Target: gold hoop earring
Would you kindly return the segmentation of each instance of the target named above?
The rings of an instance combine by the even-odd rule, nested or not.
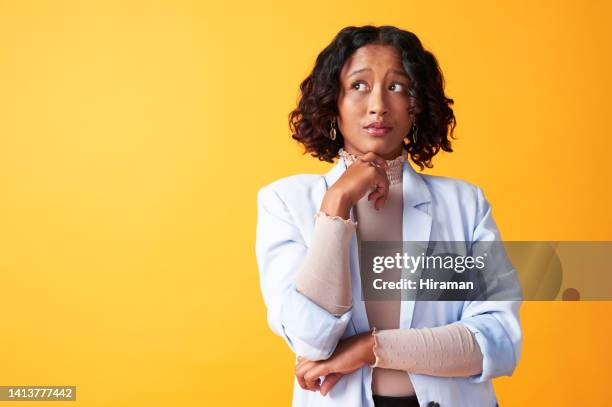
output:
[[[329,133],[329,137],[333,142],[336,138],[336,131],[335,124],[335,120],[334,118],[331,122],[331,128]]]

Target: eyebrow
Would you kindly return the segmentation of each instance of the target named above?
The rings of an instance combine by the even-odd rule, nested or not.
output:
[[[347,78],[350,78],[352,76],[362,72],[365,71],[372,70],[369,68],[363,68],[354,71],[348,75],[347,74]],[[394,69],[390,72],[403,76],[407,78],[409,78],[405,71]]]

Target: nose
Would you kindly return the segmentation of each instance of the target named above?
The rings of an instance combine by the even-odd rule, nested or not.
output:
[[[370,94],[368,104],[368,114],[382,117],[383,115],[387,113],[387,108],[384,93],[380,87],[375,87]]]

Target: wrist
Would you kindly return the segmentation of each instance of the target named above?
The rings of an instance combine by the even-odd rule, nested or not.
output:
[[[364,353],[364,357],[363,361],[370,366],[375,364],[377,358],[375,352],[376,343],[376,339],[373,332],[369,331],[369,332],[364,333],[363,341]]]
[[[350,215],[350,211],[351,205],[346,195],[333,189],[332,186],[326,193],[323,199],[320,210],[325,213],[329,216],[338,216],[344,219],[349,219]]]

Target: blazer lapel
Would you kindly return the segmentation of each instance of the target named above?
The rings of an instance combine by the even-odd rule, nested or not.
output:
[[[404,244],[404,250],[413,256],[417,256],[426,251],[430,237],[432,223],[431,208],[431,194],[422,176],[417,173],[406,160],[403,169],[403,217],[402,234],[404,242],[421,242],[424,244]],[[410,328],[415,306],[414,296],[416,295],[416,291],[411,291],[402,296],[400,315],[400,328]],[[418,280],[421,270],[419,270],[410,278]]]

